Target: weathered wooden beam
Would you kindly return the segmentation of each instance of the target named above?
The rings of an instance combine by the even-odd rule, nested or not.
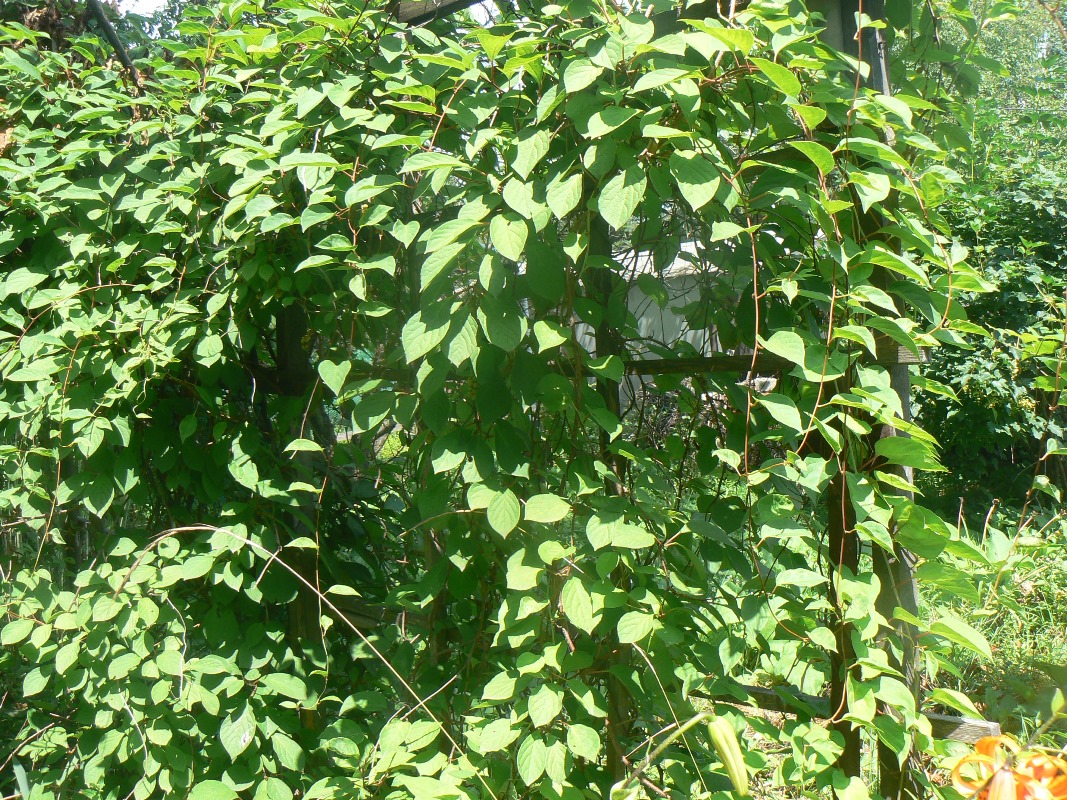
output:
[[[630,359],[625,362],[626,374],[649,376],[668,374],[698,374],[711,372],[752,371],[757,373],[776,372],[789,370],[796,366],[793,362],[770,353],[760,352],[753,358],[752,354],[724,354],[720,353],[697,357],[657,359]],[[921,363],[921,359],[909,349],[899,345],[887,336],[877,334],[875,338],[876,348],[876,358],[865,357],[861,359],[867,363],[874,363],[885,366],[891,366]]]
[[[714,353],[706,356],[679,358],[631,358],[623,360],[625,374],[635,376],[682,375],[695,375],[719,372],[740,372],[771,373],[791,370],[796,365],[791,361],[767,352],[759,352],[754,359],[752,354],[738,354]],[[863,362],[889,366],[920,363],[920,359],[907,348],[901,347],[887,337],[876,336],[877,358],[863,358]],[[368,365],[354,362],[350,375],[354,378],[394,380],[410,380],[414,373],[413,369]],[[556,364],[555,369],[566,377],[574,377],[579,373],[571,364]],[[259,370],[264,374],[257,376],[266,382],[268,370]]]
[[[418,25],[438,17],[445,16],[456,13],[477,3],[481,0],[403,0],[395,4],[394,15],[397,20],[407,24]]]
[[[793,368],[795,364],[788,360],[769,353],[758,353],[754,359],[752,354],[714,354],[707,356],[683,358],[641,359],[629,359],[624,362],[625,373],[629,375],[648,376],[675,374],[695,375],[712,372],[738,372],[751,370],[755,372],[777,372]]]
[[[741,686],[744,697],[718,696],[714,697],[701,693],[691,693],[708,701],[741,707],[751,707],[791,715],[804,714],[816,719],[828,719],[831,715],[829,698],[810,695],[781,687],[774,689],[762,687]],[[930,723],[933,737],[973,744],[983,737],[1000,735],[1001,729],[999,723],[964,717],[933,713],[923,713]]]
[[[998,736],[1002,733],[999,723],[957,716],[929,713],[923,714],[931,722],[932,734],[935,738],[946,739],[971,744],[986,736]]]

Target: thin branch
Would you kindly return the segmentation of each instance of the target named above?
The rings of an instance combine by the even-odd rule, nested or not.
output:
[[[1061,6],[1060,2],[1053,4],[1046,1],[1048,0],[1037,0],[1038,4],[1046,11],[1064,42],[1067,43],[1067,29],[1060,14]]]

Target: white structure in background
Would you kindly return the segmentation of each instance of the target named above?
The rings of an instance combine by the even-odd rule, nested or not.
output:
[[[161,10],[165,4],[163,0],[119,0],[118,7],[123,14],[130,13],[143,16],[149,16]]]
[[[711,315],[717,296],[723,302],[736,303],[737,294],[742,287],[730,285],[728,276],[703,260],[695,242],[683,242],[673,261],[665,267],[657,268],[653,254],[647,251],[616,255],[614,261],[622,266],[621,275],[629,287],[627,300],[628,308],[636,320],[637,338],[628,342],[628,358],[662,358],[668,351],[684,356],[709,356],[724,351]],[[631,375],[623,384],[623,405],[633,403],[652,379]],[[594,329],[580,322],[575,329],[577,342],[590,353],[596,353]],[[752,385],[759,392],[771,391],[777,379],[752,376]],[[641,276],[658,279],[649,285],[658,295],[649,294],[641,288]],[[751,352],[746,348],[739,348],[737,352]]]
[[[718,271],[713,269],[709,270],[701,266],[695,243],[684,242],[676,259],[658,274],[667,290],[667,301],[665,305],[644,293],[637,284],[637,276],[643,274],[657,276],[653,255],[647,252],[634,253],[630,263],[624,263],[629,281],[628,307],[637,319],[637,329],[641,340],[647,344],[635,355],[648,356],[648,344],[654,343],[667,348],[686,341],[699,355],[709,355],[722,350],[714,327],[708,318],[706,327],[692,327],[684,310],[702,301],[701,290]]]
[[[707,327],[693,327],[687,318],[686,309],[701,302],[702,290],[718,271],[701,267],[695,242],[684,242],[674,262],[661,269],[657,269],[651,251],[635,252],[616,257],[615,261],[623,267],[622,276],[628,285],[628,309],[636,317],[638,338],[628,356],[642,358],[659,357],[654,348],[672,348],[683,342],[692,346],[695,355],[708,355],[721,351],[717,334],[709,319]],[[576,326],[577,341],[589,352],[596,353],[594,329],[583,323]],[[643,275],[658,279],[666,293],[657,298],[645,292],[639,285],[639,278]]]

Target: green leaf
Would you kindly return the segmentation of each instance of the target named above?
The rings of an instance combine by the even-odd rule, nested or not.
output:
[[[578,206],[581,198],[582,190],[582,180],[581,175],[575,174],[565,178],[563,172],[553,178],[546,187],[546,201],[551,211],[558,219],[562,220]]]
[[[543,352],[565,343],[570,340],[566,329],[555,323],[542,320],[538,320],[533,327],[533,331],[538,343],[538,352]]]
[[[915,570],[915,577],[918,581],[936,586],[944,595],[951,595],[970,603],[979,604],[981,600],[979,593],[970,576],[967,572],[947,564],[936,561],[926,561]]]
[[[774,419],[784,426],[789,432],[801,432],[805,427],[800,412],[793,400],[787,396],[777,393],[771,393],[757,397],[759,404],[765,407]]]
[[[801,84],[793,72],[786,67],[763,58],[752,57],[751,60],[764,75],[769,78],[776,87],[785,94],[791,97],[797,97],[801,91]]]
[[[516,141],[516,154],[511,167],[523,180],[527,179],[537,165],[549,151],[551,139],[548,131],[541,129],[528,129],[520,133]]]
[[[273,777],[268,777],[258,785],[254,796],[254,800],[293,800],[294,795],[292,790],[280,779]]]
[[[96,475],[86,488],[83,502],[87,509],[99,518],[103,518],[103,516],[111,505],[115,496],[115,488],[113,479],[107,475]]]
[[[525,519],[536,522],[547,523],[555,523],[566,517],[571,511],[571,505],[561,498],[552,494],[544,493],[530,497],[525,504]]]
[[[182,579],[187,581],[200,579],[209,573],[215,565],[215,557],[212,555],[201,554],[192,556],[184,560],[181,566],[182,575]]]
[[[862,138],[853,136],[842,139],[838,146],[837,150],[848,150],[859,154],[876,162],[881,162],[885,164],[891,164],[906,170],[910,167],[907,160],[886,143],[870,138]]]
[[[623,615],[618,622],[617,630],[620,643],[626,644],[640,642],[647,638],[655,628],[655,619],[650,613],[639,611],[630,611]]]
[[[485,29],[478,29],[476,33],[476,37],[480,45],[490,60],[495,60],[503,48],[511,38],[511,34],[503,35],[495,35]]]
[[[77,661],[80,656],[82,641],[77,639],[64,645],[56,652],[55,661],[55,667],[57,674],[64,675]]]
[[[477,751],[482,754],[497,752],[507,749],[518,737],[522,731],[515,727],[511,720],[507,718],[500,718],[492,721],[482,728],[478,740],[479,744]]]
[[[238,796],[236,792],[230,787],[218,780],[208,780],[199,782],[194,786],[189,794],[189,800],[237,800]]]
[[[809,131],[813,131],[826,119],[827,113],[823,107],[791,102],[785,104],[792,109],[803,122]]]
[[[544,684],[528,699],[528,712],[534,727],[542,727],[549,724],[561,713],[563,705],[563,692],[558,688],[552,685]]]
[[[506,567],[506,584],[508,589],[514,591],[528,591],[534,589],[540,581],[540,577],[544,570],[540,563],[536,563],[532,566],[526,565],[528,554],[526,550],[520,549],[508,559]]]
[[[742,28],[726,28],[694,20],[689,23],[699,30],[710,35],[731,50],[746,54],[751,50],[755,42],[754,34],[749,30]]]
[[[456,334],[448,344],[447,357],[452,364],[458,367],[468,360],[476,360],[480,351],[477,335],[478,325],[472,317],[468,316]]]
[[[425,248],[427,254],[432,254],[453,243],[471,229],[479,224],[478,219],[462,218],[447,221],[427,230],[425,238]],[[424,279],[424,286],[430,282]]]
[[[942,636],[947,639],[991,660],[993,656],[990,646],[986,638],[978,631],[958,617],[946,614],[938,621],[929,626],[930,632]]]
[[[693,75],[693,71],[677,68],[660,68],[652,71],[641,76],[634,84],[631,90],[633,93],[637,93],[659,87],[673,82],[681,78]]]
[[[608,546],[632,549],[640,549],[653,546],[656,542],[656,538],[644,528],[633,524],[625,523],[620,515],[610,515],[601,516],[593,513],[587,523],[586,530],[587,537],[595,550]]]
[[[390,229],[391,235],[407,248],[413,242],[420,231],[420,224],[413,220],[405,223],[400,220],[396,220]]]
[[[304,86],[299,89],[294,93],[293,98],[296,102],[296,118],[301,119],[317,107],[326,96],[326,93],[312,87]]]
[[[330,155],[323,153],[307,153],[298,151],[284,156],[280,159],[279,165],[283,170],[301,167],[324,168],[336,168],[340,166],[339,162]]]
[[[490,235],[492,244],[500,254],[512,261],[519,262],[522,258],[528,235],[527,225],[523,220],[503,215],[497,215],[492,218],[490,225]]]
[[[960,692],[945,688],[935,688],[927,693],[925,698],[927,702],[940,704],[956,710],[969,717],[981,720],[986,718],[977,708],[967,696]]]
[[[430,254],[423,262],[420,274],[420,289],[424,291],[437,278],[443,274],[448,274],[458,255],[466,249],[467,242],[459,242],[444,247]]]
[[[823,575],[810,569],[788,569],[778,573],[776,577],[776,584],[781,587],[790,586],[805,588],[812,587],[826,583],[828,579]]]
[[[12,621],[7,624],[0,633],[0,643],[4,646],[13,646],[20,643],[29,637],[35,626],[34,620],[27,618],[20,618]]]
[[[677,151],[670,157],[670,170],[683,197],[696,212],[713,199],[720,185],[720,175],[718,169],[703,155],[694,151]]]
[[[223,343],[221,337],[216,334],[210,334],[199,341],[194,351],[196,355],[196,361],[203,366],[208,367],[212,365],[218,361],[223,351]]]
[[[581,724],[570,724],[567,730],[567,747],[573,755],[593,763],[597,762],[601,748],[601,740],[594,728]]]
[[[545,743],[538,737],[534,735],[528,735],[520,745],[516,757],[515,763],[519,776],[527,786],[530,786],[544,774],[547,764],[547,749]]]
[[[877,356],[877,344],[874,336],[870,329],[860,325],[841,325],[835,327],[833,332],[834,340],[842,338],[857,342],[865,347],[872,356]]]
[[[485,686],[482,693],[482,699],[490,701],[503,701],[512,699],[515,694],[516,678],[506,671],[503,671],[494,676]]]
[[[13,47],[5,47],[2,53],[3,59],[24,75],[39,83],[43,78],[40,69],[31,62],[17,53]]]
[[[714,242],[721,241],[735,237],[746,231],[746,229],[735,223],[727,221],[715,221],[712,226],[712,233],[711,240]]]
[[[40,667],[34,667],[25,676],[23,680],[23,696],[30,697],[38,694],[45,690],[50,680],[50,676],[45,674]]]
[[[810,141],[797,141],[787,143],[792,147],[800,152],[808,158],[818,169],[820,173],[825,176],[834,169],[835,163],[833,155],[828,148],[816,142]]]
[[[351,369],[351,363],[347,361],[342,362],[338,364],[328,360],[323,360],[318,365],[318,373],[324,383],[336,396],[340,395],[346,379]]]
[[[311,440],[301,438],[297,438],[292,441],[284,448],[283,452],[322,452],[323,448],[317,443]]]
[[[155,658],[155,662],[162,673],[169,676],[178,677],[184,674],[185,663],[181,652],[173,649],[170,649],[161,651]]]
[[[835,788],[835,794],[838,800],[869,800],[870,796],[868,787],[861,778],[853,776],[848,781],[844,788]]]
[[[124,679],[140,664],[142,660],[140,656],[134,653],[127,652],[117,656],[109,661],[107,667],[107,674],[109,679],[115,681],[120,681]]]
[[[275,672],[261,676],[259,683],[261,687],[274,694],[283,696],[299,702],[307,699],[309,695],[307,687],[303,680],[297,676],[289,674]]]
[[[638,165],[634,164],[616,175],[601,188],[597,199],[599,212],[613,229],[618,230],[622,228],[628,223],[644,196],[647,183],[644,170]]]
[[[34,382],[46,379],[64,368],[55,358],[45,357],[36,359],[24,367],[15,370],[6,376],[6,380],[16,382]]]
[[[35,287],[48,278],[50,273],[43,270],[39,271],[34,271],[25,267],[17,267],[9,273],[4,283],[3,297],[14,294],[21,294],[27,290]]]
[[[876,453],[886,459],[889,463],[931,471],[947,471],[938,461],[936,454],[931,445],[917,439],[904,436],[891,436],[879,439],[875,444]]]
[[[400,171],[401,174],[419,171],[426,172],[442,169],[450,169],[465,166],[464,162],[454,156],[435,152],[420,151],[408,157]]]
[[[632,109],[615,106],[609,106],[591,115],[584,133],[589,139],[596,139],[604,136],[619,128],[639,113],[636,109]]]
[[[236,760],[250,745],[255,735],[257,724],[250,705],[246,703],[241,714],[235,718],[231,712],[222,723],[219,729],[219,739],[224,749],[232,760]]]
[[[597,377],[616,382],[621,382],[625,373],[625,366],[622,360],[617,356],[611,355],[590,360],[587,365],[591,373],[595,374]]]
[[[502,197],[507,205],[525,219],[534,219],[538,214],[539,209],[543,207],[534,200],[534,188],[531,184],[523,182],[517,178],[512,178],[503,186]]]
[[[496,532],[505,537],[516,528],[521,518],[521,508],[517,497],[509,488],[495,494],[487,509],[487,519],[490,525]]]
[[[478,319],[484,333],[489,342],[507,352],[516,350],[527,332],[527,319],[519,310],[517,306],[510,306],[496,300],[490,295],[484,297],[478,310]]]
[[[247,443],[244,436],[233,439],[231,446],[231,459],[227,466],[230,473],[239,484],[251,490],[255,490],[258,484],[259,476],[257,465],[244,449]]]
[[[805,365],[805,343],[802,337],[794,331],[781,330],[776,332],[767,340],[760,339],[760,345],[769,352],[798,365]]]
[[[563,79],[564,90],[568,93],[575,93],[591,85],[604,71],[604,67],[592,64],[589,59],[579,59],[570,63],[564,70]]]
[[[296,771],[302,770],[304,763],[304,753],[299,744],[286,734],[278,731],[271,736],[271,746],[282,767]]]
[[[120,600],[110,594],[106,594],[98,597],[93,603],[92,618],[94,622],[105,622],[115,618],[127,605]]]
[[[443,302],[419,312],[409,319],[401,331],[401,338],[406,360],[409,364],[424,356],[443,342],[448,331],[450,322],[449,309]]]
[[[849,170],[849,181],[854,188],[861,202],[861,207],[866,211],[886,199],[891,189],[890,177],[882,173],[871,170],[864,171],[854,170]]]
[[[561,590],[561,604],[564,614],[571,623],[588,634],[592,633],[599,621],[599,617],[594,617],[591,596],[579,577],[570,577]]]

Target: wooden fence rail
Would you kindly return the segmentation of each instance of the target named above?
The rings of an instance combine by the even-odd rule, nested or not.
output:
[[[829,698],[810,695],[781,687],[774,689],[769,688],[744,686],[743,690],[748,697],[714,696],[696,692],[690,694],[708,701],[742,707],[750,707],[792,715],[808,715],[816,719],[828,719],[831,715]],[[930,721],[933,738],[952,740],[972,744],[982,737],[1000,735],[1001,729],[998,723],[978,719],[933,713],[923,713],[924,717]]]

